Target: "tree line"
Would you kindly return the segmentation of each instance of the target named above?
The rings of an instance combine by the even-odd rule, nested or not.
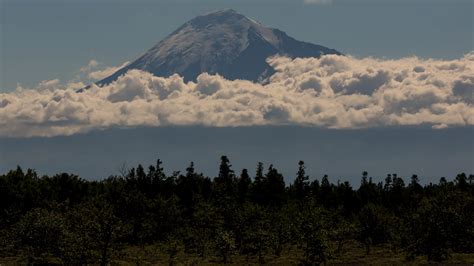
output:
[[[362,172],[360,185],[356,190],[347,182],[332,183],[327,175],[311,181],[305,170],[305,165],[302,160],[295,166],[295,180],[287,186],[280,171],[272,165],[266,167],[260,162],[252,172],[245,169],[236,174],[227,156],[221,156],[218,175],[212,179],[197,172],[192,161],[183,173],[177,171],[170,175],[165,174],[161,159],[146,168],[141,165],[100,181],[89,181],[72,174],[63,173],[52,176],[40,176],[32,169],[24,170],[19,167],[0,176],[0,257],[15,257],[27,263],[96,264],[107,265],[120,258],[128,247],[157,246],[156,252],[166,257],[170,265],[182,254],[188,254],[204,260],[213,258],[217,263],[230,263],[237,256],[263,264],[271,257],[285,256],[288,252],[296,252],[299,257],[299,264],[314,265],[328,262],[337,255],[344,254],[346,245],[353,241],[364,247],[365,254],[370,254],[374,247],[383,246],[395,254],[402,254],[407,261],[422,257],[430,261],[447,261],[453,253],[474,254],[474,176],[460,173],[450,182],[444,177],[436,184],[421,185],[416,174],[406,181],[396,174],[388,174],[383,182],[374,182],[367,172]]]

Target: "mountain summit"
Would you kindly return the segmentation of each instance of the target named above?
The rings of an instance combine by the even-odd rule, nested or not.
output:
[[[265,60],[270,56],[279,54],[291,57],[318,57],[323,54],[340,54],[338,51],[322,46],[295,40],[282,31],[266,27],[259,23],[231,9],[227,9],[196,17],[184,24],[166,38],[150,49],[143,55],[128,65],[120,69],[110,76],[98,82],[99,85],[108,84],[131,69],[139,69],[152,73],[157,76],[168,76],[177,73],[184,77],[185,81],[196,80],[197,76],[202,73],[218,74],[228,79],[245,79],[255,81],[263,81],[275,72]]]

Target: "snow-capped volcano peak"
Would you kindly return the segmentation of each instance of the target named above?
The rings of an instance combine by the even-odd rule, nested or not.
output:
[[[158,60],[159,65],[171,61],[179,63],[175,65],[177,72],[183,71],[191,64],[198,62],[200,69],[210,72],[219,72],[219,66],[223,63],[230,63],[244,50],[249,46],[249,31],[253,32],[274,46],[278,45],[278,40],[271,30],[266,28],[242,15],[232,10],[224,10],[197,17],[186,23],[160,43],[159,43],[147,52],[142,59],[143,66],[150,67]]]
[[[230,79],[246,79],[255,81],[262,80],[274,72],[266,61],[267,57],[277,54],[282,54],[292,57],[316,57],[322,54],[337,53],[337,51],[321,46],[297,41],[276,29],[269,28],[231,9],[226,9],[197,17],[187,22],[136,60],[107,78],[98,82],[98,84],[107,84],[130,69],[139,69],[147,71],[159,76],[167,76],[177,73],[183,76],[185,80],[195,80],[198,75],[204,72],[221,75]]]

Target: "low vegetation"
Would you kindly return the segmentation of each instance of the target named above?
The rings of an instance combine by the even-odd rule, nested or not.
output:
[[[266,169],[259,162],[254,175],[243,169],[240,174],[235,174],[227,157],[222,155],[217,177],[211,179],[197,172],[191,162],[185,173],[174,172],[170,177],[165,174],[160,160],[146,169],[142,166],[124,170],[120,176],[113,176],[100,181],[87,181],[75,175],[65,174],[39,177],[35,171],[18,168],[0,176],[0,264],[123,264],[285,264],[309,265],[347,263],[390,264],[414,264],[430,262],[474,263],[474,175],[458,174],[452,182],[442,177],[438,184],[420,185],[417,175],[405,179],[393,174],[388,174],[384,182],[374,183],[366,171],[362,175],[360,187],[356,190],[347,182],[330,183],[328,175],[312,182],[306,174],[304,162],[300,161],[294,182],[287,186],[281,173],[271,165]]]

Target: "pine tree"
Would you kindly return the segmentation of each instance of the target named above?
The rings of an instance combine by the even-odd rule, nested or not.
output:
[[[221,161],[219,169],[219,179],[226,180],[232,180],[234,176],[234,172],[231,168],[232,166],[227,156],[221,156]]]
[[[303,161],[299,161],[298,166],[299,166],[296,179],[295,178],[294,185],[295,195],[297,199],[303,199],[308,194],[309,186],[309,177],[306,175],[305,170],[305,166]]]
[[[240,177],[238,181],[238,194],[239,200],[240,202],[244,202],[248,196],[250,187],[252,182],[248,173],[247,169],[243,169],[240,175]]]

